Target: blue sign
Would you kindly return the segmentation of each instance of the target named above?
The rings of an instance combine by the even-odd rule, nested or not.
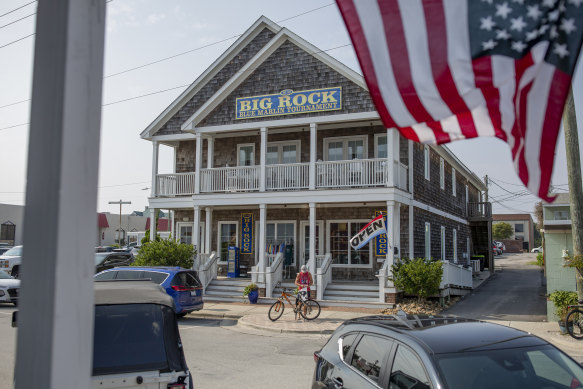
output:
[[[375,256],[380,257],[386,257],[388,254],[389,246],[388,241],[387,234],[381,234],[376,238],[375,247]],[[387,226],[387,230],[390,231],[390,229],[387,223],[387,211],[375,211],[375,217],[383,213],[385,221],[385,226]]]
[[[240,98],[236,98],[236,119],[242,119],[297,114],[303,113],[339,110],[342,108],[342,87],[333,87],[330,88],[300,91],[295,92],[289,89],[281,91],[279,94],[275,94]]]
[[[253,238],[254,234],[253,219],[253,213],[241,213],[241,245],[240,254],[253,254]]]

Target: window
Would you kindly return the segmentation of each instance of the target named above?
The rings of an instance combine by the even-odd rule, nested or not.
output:
[[[255,165],[255,144],[240,144],[237,146],[238,150],[238,166],[251,166]]]
[[[118,270],[116,279],[121,280],[126,280],[139,279],[143,278],[142,275],[143,271],[123,270]]]
[[[218,222],[218,235],[220,261],[227,261],[228,255],[228,246],[238,246],[238,222]]]
[[[117,271],[109,271],[98,274],[94,278],[95,281],[108,280],[114,279],[116,274],[117,274]]]
[[[324,138],[324,144],[325,160],[330,161],[362,159],[367,158],[367,136],[357,136],[359,137],[335,138]]]
[[[423,366],[414,353],[405,347],[399,346],[396,353],[391,372],[389,383],[389,389],[413,388],[420,389],[430,389],[430,381]]]
[[[175,275],[171,282],[171,286],[183,286],[187,287],[196,288],[201,287],[201,284],[193,273],[189,272],[180,272]]]
[[[465,201],[466,205],[468,204],[469,200],[468,186],[466,184],[465,187]]]
[[[0,240],[5,241],[14,241],[15,239],[15,226],[16,225],[9,221],[4,223],[0,226]]]
[[[391,341],[387,339],[373,336],[364,335],[356,347],[353,354],[351,364],[354,368],[373,381],[378,381],[382,364],[391,347]]]
[[[266,165],[279,164],[286,164],[295,163],[299,162],[300,144],[300,140],[295,142],[272,142],[268,143],[266,153]]]
[[[342,358],[345,359],[351,347],[357,336],[357,333],[351,333],[353,334],[349,334],[341,339],[342,354]]]
[[[456,173],[455,168],[452,167],[452,193],[455,198],[456,195]]]
[[[515,224],[515,231],[516,233],[520,233],[524,232],[524,225],[522,224]]]
[[[295,264],[295,224],[292,222],[268,222],[266,225],[266,244],[267,246],[266,251],[269,253],[274,253],[283,252],[285,265],[290,265]]]
[[[426,260],[431,258],[431,238],[430,223],[426,221],[425,226],[425,256]]]
[[[387,135],[385,134],[376,134],[375,137],[375,158],[387,158],[388,156]]]
[[[457,251],[457,230],[455,229],[453,229],[453,255],[454,263],[456,263],[458,262]]]
[[[441,226],[441,260],[445,260],[446,258],[446,252],[445,247],[446,249],[445,243],[446,245],[445,238],[445,227],[443,226]]]
[[[445,168],[444,159],[442,158],[440,158],[440,188],[443,190],[445,187]]]
[[[430,180],[430,155],[429,146],[425,144],[424,149],[424,175],[425,179]]]
[[[368,266],[371,262],[371,245],[369,244],[358,250],[354,250],[349,244],[349,240],[361,230],[368,222],[366,221],[361,222],[355,221],[348,222],[329,222],[330,240],[329,239],[330,248],[329,252],[331,253],[333,260],[333,264],[340,265],[353,265]]]
[[[161,284],[165,281],[169,274],[165,273],[150,271],[146,271],[142,274],[144,279],[149,279],[153,282],[157,284]]]

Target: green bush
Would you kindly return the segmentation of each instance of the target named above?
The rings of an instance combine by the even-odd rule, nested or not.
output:
[[[492,226],[492,234],[494,239],[496,240],[500,240],[509,239],[512,237],[514,230],[511,224],[504,222],[498,222]]]
[[[555,314],[559,317],[561,321],[564,321],[568,312],[567,311],[567,307],[570,305],[576,305],[578,301],[576,292],[559,290],[551,293],[548,297],[549,300],[552,301],[555,306]]]
[[[411,295],[416,295],[419,301],[423,300],[432,295],[438,293],[443,273],[442,265],[440,261],[432,261],[424,258],[406,259],[392,266],[393,275],[392,279],[396,287]]]
[[[544,262],[543,253],[538,253],[536,257],[536,261],[538,266],[544,266]]]
[[[196,252],[191,244],[183,244],[171,239],[143,243],[141,248],[132,266],[179,266],[185,268],[192,268],[194,260],[193,258]]]
[[[149,229],[145,231],[145,235],[141,240],[141,245],[143,245],[149,242],[150,240],[150,229]],[[156,234],[156,241],[160,241],[161,239],[159,234]]]

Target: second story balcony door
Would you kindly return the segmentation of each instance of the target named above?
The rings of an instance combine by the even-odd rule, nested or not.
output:
[[[251,166],[255,165],[255,144],[239,144],[238,147],[238,166]]]
[[[367,158],[367,136],[356,136],[358,137],[334,138],[328,138],[324,139],[324,144],[325,160],[330,161],[350,160]]]

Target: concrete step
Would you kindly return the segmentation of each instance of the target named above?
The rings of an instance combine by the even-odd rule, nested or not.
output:
[[[207,291],[225,291],[240,292],[242,293],[244,289],[245,288],[237,285],[233,285],[215,284],[211,283],[207,288]]]
[[[204,296],[243,296],[243,292],[237,293],[237,291],[233,291],[213,290],[208,290],[208,288]]]
[[[378,293],[377,296],[368,297],[337,295],[333,295],[325,294],[324,296],[324,300],[343,301],[347,301],[368,302],[378,302]]]
[[[346,290],[334,290],[326,289],[324,293],[325,297],[327,295],[343,296],[366,297],[370,297],[374,298],[379,296],[379,293],[378,288],[376,291],[372,291]]]
[[[235,302],[239,303],[244,302],[249,300],[245,297],[241,296],[223,296],[205,295],[204,298],[204,302]]]
[[[327,285],[326,291],[331,290],[337,290],[360,291],[377,291],[378,293],[379,287],[378,282],[376,283],[334,283],[334,282]]]

